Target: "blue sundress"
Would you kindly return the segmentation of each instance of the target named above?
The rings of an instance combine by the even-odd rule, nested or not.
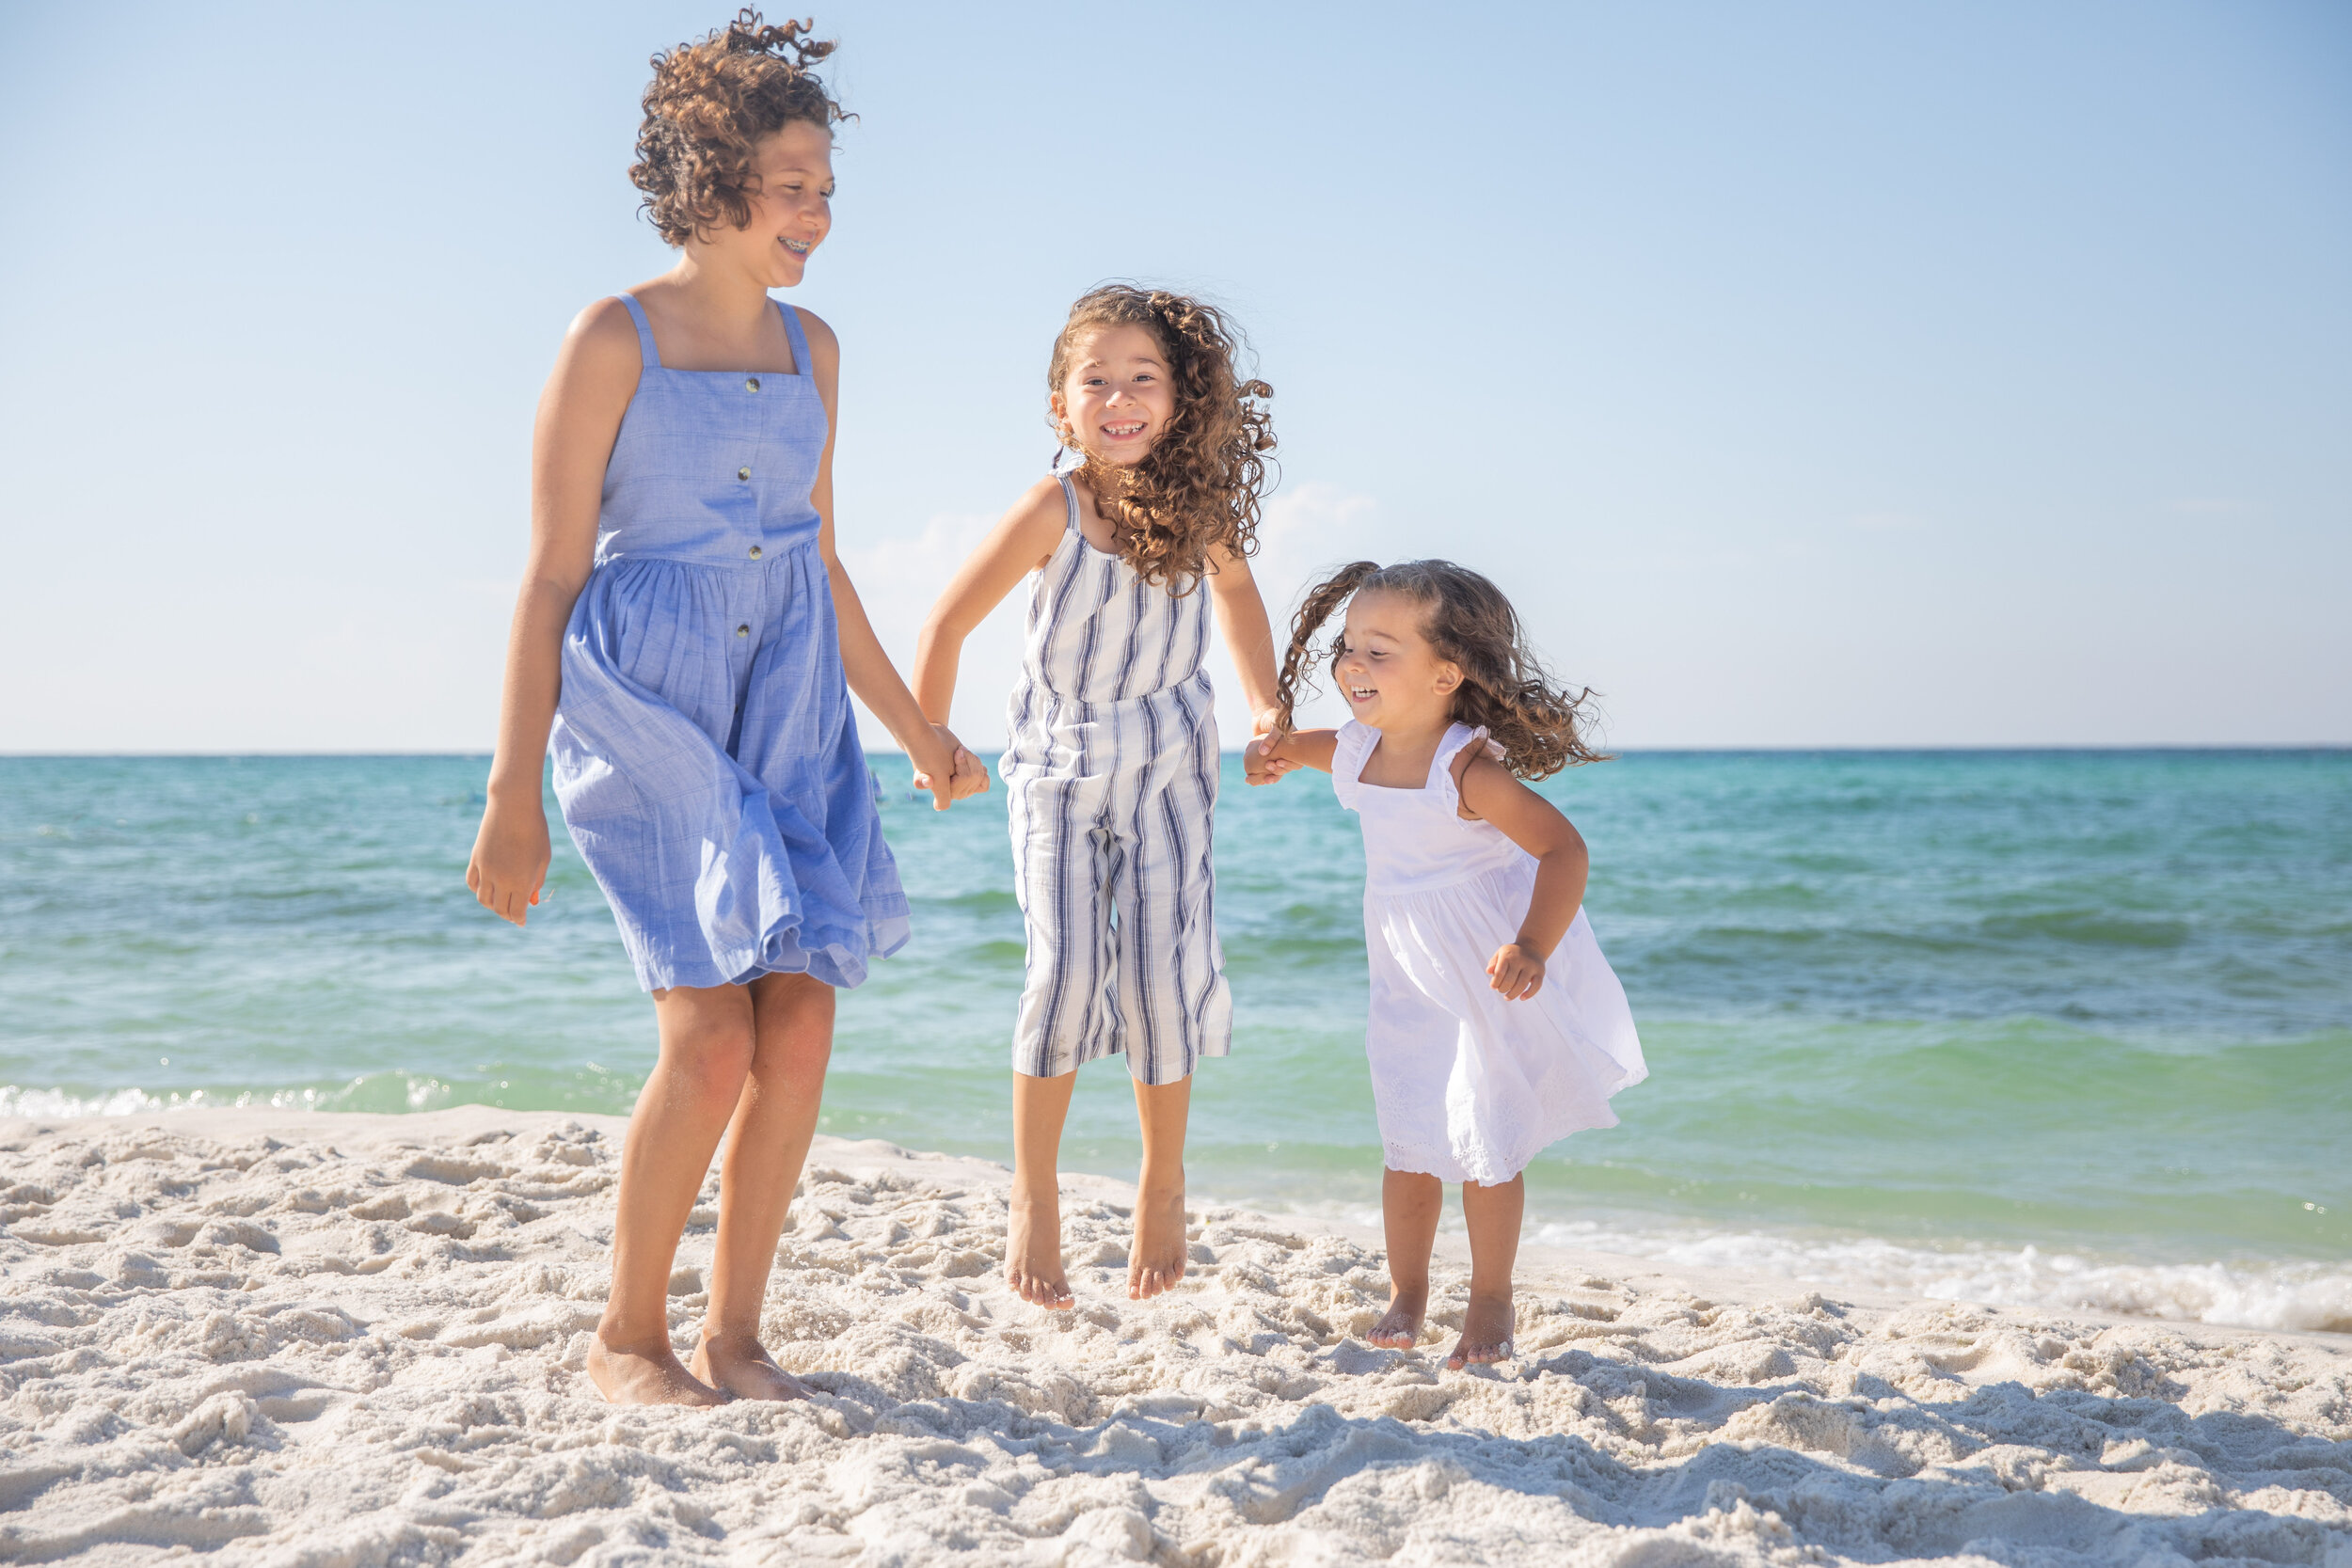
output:
[[[798,312],[778,302],[798,373],[676,371],[662,367],[643,307],[623,293],[640,338],[644,367],[606,468],[594,567],[565,629],[559,708],[550,739],[556,794],[568,830],[611,904],[640,984],[648,990],[741,983],[766,973],[807,973],[837,988],[861,984],[870,958],[894,953],[908,939],[908,904],[876,813],[876,788],[852,721],[812,489],[829,429]]]

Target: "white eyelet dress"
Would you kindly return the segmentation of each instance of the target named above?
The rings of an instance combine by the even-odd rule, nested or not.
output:
[[[1062,474],[1069,514],[1062,540],[1032,579],[1022,674],[1009,705],[1009,741],[998,769],[1007,784],[1017,892],[1026,927],[1026,962],[1011,1057],[1016,1073],[1058,1077],[1095,1058],[1124,1051],[1132,1078],[1152,1086],[1188,1078],[1200,1057],[1229,1053],[1232,1006],[1214,927],[1211,832],[1220,762],[1211,684],[1201,666],[1212,617],[1205,582],[1181,597],[1085,541],[1072,479]]]
[[[1486,967],[1499,948],[1516,940],[1534,886],[1536,862],[1491,823],[1462,819],[1452,764],[1466,747],[1482,742],[1498,754],[1485,729],[1451,726],[1421,789],[1362,784],[1360,772],[1380,740],[1380,731],[1351,721],[1340,730],[1331,770],[1338,800],[1359,816],[1367,863],[1365,915],[1371,987],[1366,1049],[1388,1168],[1488,1185],[1510,1180],[1546,1146],[1575,1132],[1616,1125],[1609,1097],[1646,1077],[1646,1068],[1622,987],[1606,962],[1581,909],[1547,963],[1543,985],[1534,997],[1512,1002],[1492,989]]]

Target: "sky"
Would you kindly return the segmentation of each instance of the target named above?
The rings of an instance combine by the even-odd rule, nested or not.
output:
[[[2336,3],[1668,4],[1650,6],[835,6],[816,21],[842,43],[827,76],[859,119],[840,130],[834,231],[792,299],[833,324],[844,345],[836,483],[840,547],[895,658],[910,662],[922,614],[958,559],[1047,463],[1043,363],[1070,300],[1110,277],[1197,291],[1231,309],[1272,386],[1281,464],[1257,569],[1278,621],[1315,571],[1350,560],[1447,555],[1502,583],[1558,673],[1599,692],[1608,742],[1621,748],[2347,743],[2352,727],[2352,8]],[[529,432],[536,392],[572,315],[669,264],[625,177],[650,55],[725,21],[718,6],[244,6],[0,8],[0,128],[16,150],[0,275],[12,306],[0,378],[0,752],[485,751],[493,739],[505,627],[526,540]],[[955,722],[976,747],[997,743],[1018,647],[1019,592],[969,645]],[[1224,673],[1229,740],[1247,723]]]

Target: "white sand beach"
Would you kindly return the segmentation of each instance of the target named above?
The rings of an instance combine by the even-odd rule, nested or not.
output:
[[[2259,1561],[2352,1568],[2352,1338],[1817,1294],[1767,1277],[1665,1273],[1633,1259],[1530,1248],[1519,1274],[1518,1361],[1461,1373],[1442,1370],[1465,1280],[1459,1255],[1421,1353],[1377,1351],[1357,1338],[1385,1298],[1376,1238],[1218,1207],[1195,1214],[1192,1276],[1171,1296],[1134,1305],[1122,1293],[1129,1188],[1093,1178],[1065,1183],[1077,1311],[1049,1315],[1001,1287],[1006,1171],[988,1163],[820,1138],[771,1290],[767,1335],[780,1360],[825,1391],[816,1402],[691,1411],[606,1407],[580,1370],[600,1302],[621,1121],[473,1108],[397,1117],[230,1111],[0,1125],[0,1560],[130,1562],[219,1550],[218,1561],[344,1568],[414,1562],[1397,1562],[1753,1564],[1953,1558],[2022,1564]],[[680,1334],[698,1318],[712,1213],[698,1210],[671,1288]]]

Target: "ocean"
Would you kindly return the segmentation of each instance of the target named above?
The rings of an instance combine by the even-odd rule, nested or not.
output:
[[[1615,1101],[1623,1124],[1560,1143],[1530,1168],[1530,1239],[1854,1287],[2306,1330],[2352,1332],[2352,752],[1634,753],[1544,784],[1592,846],[1591,922],[1632,999],[1652,1076]],[[625,1114],[654,1052],[653,1026],[600,895],[560,828],[546,900],[520,932],[481,911],[462,884],[486,765],[481,757],[0,758],[0,1114],[56,1115],[241,1104],[397,1112],[467,1102]],[[1198,1076],[1187,1167],[1200,1196],[1363,1220],[1376,1215],[1379,1153],[1360,1043],[1365,1003],[1359,835],[1319,774],[1251,791],[1230,756],[1217,824],[1218,918],[1237,1007],[1234,1051]],[[914,941],[842,1005],[823,1131],[1009,1160],[1008,1037],[1023,958],[1000,789],[939,816],[905,787],[903,761],[878,757],[886,828],[914,905]],[[1133,1176],[1136,1133],[1122,1069],[1108,1061],[1084,1070],[1065,1145],[1065,1166]]]

